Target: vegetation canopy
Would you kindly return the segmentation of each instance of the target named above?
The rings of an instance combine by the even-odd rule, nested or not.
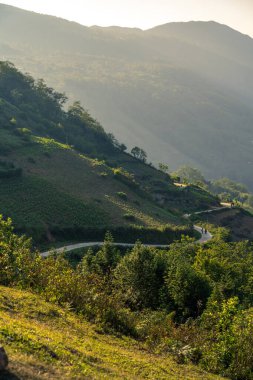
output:
[[[219,238],[204,246],[194,244],[192,239],[186,238],[171,245],[170,250],[160,250],[144,247],[138,242],[133,249],[123,254],[113,246],[113,237],[107,233],[103,246],[96,252],[88,251],[78,265],[74,267],[62,256],[41,257],[38,252],[32,252],[30,239],[14,235],[11,219],[5,220],[0,218],[0,285],[23,289],[17,299],[28,300],[30,296],[24,290],[41,295],[48,303],[43,306],[43,316],[39,310],[41,301],[37,300],[25,311],[26,300],[20,307],[19,301],[12,301],[6,309],[6,298],[12,300],[15,293],[2,288],[1,293],[6,295],[1,298],[0,306],[4,312],[1,316],[0,325],[0,337],[9,350],[13,350],[16,344],[18,351],[32,355],[44,363],[49,363],[55,370],[64,364],[72,377],[91,371],[89,360],[84,368],[75,356],[71,358],[71,365],[68,361],[72,352],[58,335],[57,339],[49,321],[49,313],[55,324],[60,322],[55,319],[59,314],[68,319],[69,323],[59,325],[59,333],[76,334],[76,325],[80,330],[87,320],[96,323],[96,329],[102,333],[118,334],[118,337],[126,336],[137,341],[145,350],[156,354],[156,360],[168,361],[172,354],[177,364],[197,364],[204,369],[236,380],[243,379],[252,379],[252,357],[253,295],[252,291],[253,263],[253,246],[247,242],[241,243],[228,243]],[[38,320],[35,335],[31,333],[28,321],[32,312]],[[18,322],[10,307],[19,308],[18,312],[22,319]],[[42,333],[40,325],[41,317],[46,325],[46,332]],[[160,378],[159,367],[157,363],[152,373]],[[69,315],[66,308],[79,315],[79,320],[73,315]],[[64,336],[64,341],[72,347],[73,341]],[[45,345],[44,335],[50,336],[50,341]],[[74,347],[78,352],[82,348],[78,345]],[[90,340],[95,336],[93,331]],[[128,359],[129,366],[132,359]]]

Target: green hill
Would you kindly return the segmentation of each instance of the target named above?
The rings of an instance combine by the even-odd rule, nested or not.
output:
[[[112,132],[131,149],[135,144],[144,148],[153,162],[168,162],[171,171],[184,164],[189,164],[200,168],[207,178],[227,177],[246,184],[252,188],[252,131],[253,45],[252,38],[241,34],[224,25],[210,22],[171,23],[145,31],[139,29],[86,27],[60,19],[25,11],[1,4],[0,13],[0,54],[13,62],[25,72],[29,72],[37,78],[44,77],[51,86],[61,91],[66,91],[71,99],[80,99],[95,117],[101,121],[106,130]]]
[[[10,358],[9,372],[1,373],[1,380],[14,378],[31,380],[48,379],[164,379],[178,380],[183,379],[193,380],[198,379],[221,379],[221,377],[209,374],[192,365],[179,365],[167,354],[156,355],[146,351],[142,345],[130,338],[109,336],[104,334],[95,326],[65,309],[46,302],[40,297],[31,293],[4,287],[0,287],[0,338]]]
[[[174,186],[169,175],[157,170],[143,161],[139,160],[124,152],[124,147],[111,135],[106,133],[100,124],[83,109],[79,102],[75,102],[65,111],[63,107],[66,97],[50,88],[41,80],[35,81],[28,75],[24,75],[9,63],[0,62],[0,212],[12,218],[17,230],[29,234],[38,243],[60,240],[102,240],[107,229],[112,231],[116,239],[133,242],[139,238],[149,242],[168,242],[184,233],[192,234],[182,217],[185,210],[203,208],[217,203],[216,199],[204,191],[197,194],[193,188],[185,191]]]

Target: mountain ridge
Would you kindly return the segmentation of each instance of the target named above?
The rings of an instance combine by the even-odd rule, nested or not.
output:
[[[48,87],[43,80],[36,81],[29,75],[24,75],[9,63],[0,61],[0,213],[13,219],[16,230],[34,237],[35,243],[50,242],[61,239],[95,241],[102,240],[107,230],[111,231],[115,237],[116,241],[133,242],[140,238],[149,243],[167,242],[184,234],[194,234],[191,225],[181,217],[186,209],[196,209],[218,204],[217,199],[204,191],[196,192],[195,188],[180,191],[173,183],[169,175],[156,169],[143,159],[138,159],[125,152],[126,147],[117,141],[114,136],[106,133],[101,125],[85,111],[79,102],[75,102],[64,111],[63,106],[66,101],[66,96]]]
[[[0,53],[13,62],[25,72],[29,72],[36,77],[44,77],[48,83],[61,92],[65,91],[70,95],[70,99],[79,99],[104,126],[106,130],[111,132],[131,149],[132,145],[139,145],[149,152],[149,157],[154,163],[167,162],[172,171],[185,163],[198,167],[209,179],[225,176],[253,187],[251,176],[252,154],[252,130],[253,114],[251,105],[253,101],[253,43],[251,38],[221,24],[213,22],[171,23],[160,28],[179,28],[183,37],[177,38],[160,36],[151,29],[146,31],[119,28],[88,28],[81,25],[76,26],[50,16],[35,15],[38,28],[31,34],[32,23],[25,22],[27,13],[22,10],[22,17],[18,17],[20,23],[26,24],[26,28],[14,36],[13,32],[19,27],[15,23],[15,8],[4,8],[11,13],[7,23],[0,22]],[[181,31],[187,29],[211,28],[215,33],[206,33],[207,37],[198,32],[198,44],[191,33]],[[50,44],[45,41],[43,31],[50,36]],[[218,38],[221,29],[225,37]],[[48,16],[51,22],[47,26]]]

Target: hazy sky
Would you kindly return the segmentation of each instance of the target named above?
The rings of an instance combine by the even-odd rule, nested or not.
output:
[[[114,25],[137,27],[144,29],[157,25],[173,21],[206,20],[214,20],[228,25],[242,32],[253,36],[253,0],[4,0],[0,1],[2,3],[12,5],[37,12],[54,15],[74,21],[76,21],[84,25],[99,25],[103,26]]]

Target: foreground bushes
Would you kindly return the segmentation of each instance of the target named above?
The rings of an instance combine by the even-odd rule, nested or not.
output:
[[[112,237],[108,233],[104,245],[95,255],[90,249],[78,266],[74,268],[61,256],[44,259],[37,253],[32,253],[30,240],[14,235],[10,220],[0,219],[0,284],[28,288],[43,295],[48,301],[69,307],[102,327],[105,331],[117,333],[129,334],[145,342],[148,349],[172,353],[179,363],[190,362],[198,363],[206,369],[236,379],[252,379],[253,369],[253,307],[252,281],[253,275],[253,247],[248,243],[227,243],[217,239],[206,247],[195,245],[189,237],[172,244],[169,250],[163,251],[144,247],[139,243],[129,252],[123,256],[119,250],[112,245]]]

